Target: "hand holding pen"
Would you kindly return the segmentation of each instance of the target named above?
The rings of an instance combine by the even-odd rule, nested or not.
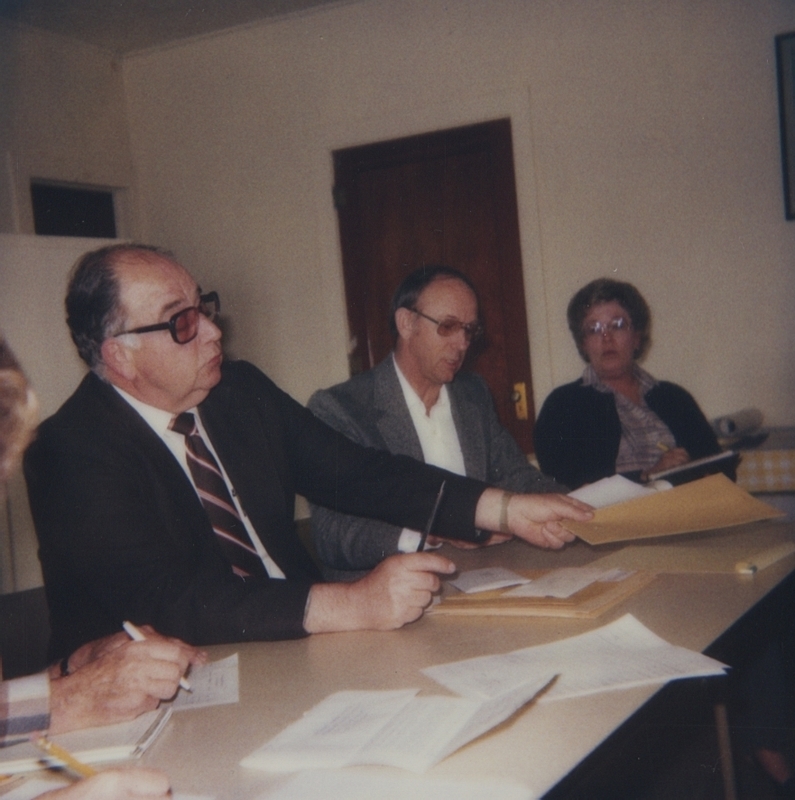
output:
[[[138,642],[146,641],[147,638],[142,631],[130,622],[128,621],[124,621],[122,626],[124,630],[133,641]],[[191,686],[183,674],[179,679],[179,686],[186,691],[192,691]]]
[[[426,542],[435,522],[443,496],[447,480],[443,480],[441,484],[434,503],[427,523],[422,533],[417,549],[418,553],[423,552]]]
[[[143,628],[144,642],[132,642],[128,633],[121,632],[83,646],[50,672],[51,716],[50,732],[56,734],[80,728],[101,726],[131,719],[156,707],[161,700],[171,698],[178,689],[180,680],[191,664],[205,664],[207,657],[205,653],[181,641],[160,636],[152,628]]]

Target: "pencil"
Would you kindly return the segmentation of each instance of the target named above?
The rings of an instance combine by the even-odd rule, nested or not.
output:
[[[34,744],[46,753],[56,759],[60,761],[73,772],[82,777],[90,777],[96,774],[96,770],[80,761],[63,748],[49,740],[44,736],[38,736],[32,740]]]
[[[124,621],[122,626],[124,630],[130,637],[134,641],[140,642],[146,640],[146,638],[142,632],[132,623],[128,621]],[[186,678],[182,677],[179,682],[180,687],[187,691],[192,692],[192,688]]]

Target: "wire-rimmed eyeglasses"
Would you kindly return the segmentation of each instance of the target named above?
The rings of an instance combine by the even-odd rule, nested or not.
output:
[[[220,300],[217,292],[213,291],[199,296],[199,302],[196,306],[185,308],[174,314],[168,321],[139,327],[114,334],[115,337],[130,334],[140,334],[164,330],[168,330],[174,342],[185,345],[198,336],[199,320],[202,315],[214,323],[220,311]]]
[[[437,333],[443,337],[448,337],[454,335],[463,329],[465,337],[468,342],[474,341],[480,338],[484,332],[484,328],[480,322],[464,323],[456,319],[451,318],[440,321],[433,318],[415,308],[410,309],[414,313],[437,325]]]
[[[596,321],[584,327],[583,332],[586,337],[595,336],[604,336],[610,333],[616,333],[624,331],[629,331],[632,327],[631,321],[623,317],[618,317],[606,322]]]

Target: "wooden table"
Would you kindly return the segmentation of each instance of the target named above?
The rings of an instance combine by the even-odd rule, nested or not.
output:
[[[240,704],[178,713],[146,756],[143,763],[167,770],[177,791],[240,800],[256,797],[286,778],[240,767],[237,762],[332,692],[344,689],[387,689],[420,687],[433,694],[445,691],[419,672],[426,666],[478,655],[503,652],[582,633],[629,612],[669,642],[700,651],[708,649],[795,570],[795,557],[790,556],[750,578],[729,574],[690,574],[660,575],[651,584],[597,620],[481,617],[426,617],[398,631],[326,634],[295,641],[210,647],[212,659],[240,652]],[[644,687],[526,708],[510,724],[462,749],[429,771],[426,775],[459,779],[507,779],[523,783],[539,796],[548,792],[594,751],[640,709],[661,687]],[[491,565],[530,568],[584,565],[608,552],[578,542],[561,553],[542,552],[517,541],[477,551],[445,550],[462,570]],[[795,538],[795,522],[745,525],[749,543],[763,526],[780,525]]]

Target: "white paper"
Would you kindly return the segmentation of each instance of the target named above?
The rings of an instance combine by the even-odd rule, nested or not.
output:
[[[354,764],[390,765],[411,771],[421,773],[440,760],[442,756],[442,747],[449,743],[456,732],[464,728],[476,713],[482,703],[471,699],[448,696],[427,696],[417,698],[405,707],[401,713],[391,719],[381,730],[378,735],[347,763]]]
[[[10,790],[2,795],[3,800],[31,800],[46,792],[72,785],[73,781],[65,780],[45,780],[38,778],[34,778],[29,780],[25,780]],[[0,789],[5,788],[0,783]]]
[[[724,665],[702,654],[669,644],[649,630],[631,615],[627,614],[610,624],[583,634],[548,644],[523,649],[500,655],[485,656],[426,668],[422,672],[459,695],[476,698],[493,697],[500,695],[537,675],[561,674],[555,684],[538,701],[546,702],[636,686],[663,684],[672,679],[723,674]]]
[[[167,707],[141,715],[133,720],[112,725],[70,732],[52,737],[52,741],[63,747],[80,761],[89,764],[113,762],[140,756],[164,727],[171,715],[171,707]],[[0,774],[11,774],[34,771],[45,768],[47,764],[61,765],[57,759],[44,753],[30,742],[24,742],[0,749]]]
[[[569,493],[569,496],[589,504],[595,508],[600,508],[655,493],[655,489],[646,487],[628,479],[621,475],[617,474],[611,476],[581,487]]]
[[[74,781],[64,779],[48,780],[37,778],[31,778],[16,786],[8,792],[2,795],[2,800],[33,800],[46,792],[73,785]],[[215,800],[209,796],[188,795],[177,792],[170,796],[172,800]],[[4,787],[0,783],[0,790]]]
[[[593,583],[605,579],[612,570],[590,567],[568,567],[553,570],[528,584],[511,590],[505,593],[505,597],[550,597],[562,599],[570,597]]]
[[[171,800],[214,800],[214,797],[210,796],[200,795],[186,794],[178,792],[176,792],[171,795]]]
[[[239,702],[239,672],[238,653],[234,654],[224,659],[192,668],[189,676],[192,692],[180,691],[173,704],[174,710],[194,709],[223,704],[233,704]]]
[[[467,571],[462,573],[449,583],[465,593],[473,593],[494,590],[510,586],[529,583],[530,579],[526,578],[511,570],[500,567],[488,567],[485,568]]]
[[[400,692],[368,691],[347,691],[331,695],[265,745],[241,761],[243,766],[278,772],[320,768],[325,769],[368,764],[393,766],[419,773],[423,772],[462,746],[510,717],[549,684],[554,677],[550,675],[512,687],[510,691],[498,697],[473,699],[447,696],[415,697],[417,689]]]
[[[534,800],[535,796],[528,788],[511,782],[493,781],[483,782],[421,779],[411,776],[378,773],[360,770],[341,770],[337,771],[315,770],[297,774],[277,789],[261,796],[258,800],[496,800]]]
[[[303,718],[291,725],[252,754],[241,761],[241,765],[273,771],[291,771],[308,768],[335,768],[345,766],[352,754],[359,751],[418,693],[418,688],[383,692],[343,691],[330,695],[305,714]]]

